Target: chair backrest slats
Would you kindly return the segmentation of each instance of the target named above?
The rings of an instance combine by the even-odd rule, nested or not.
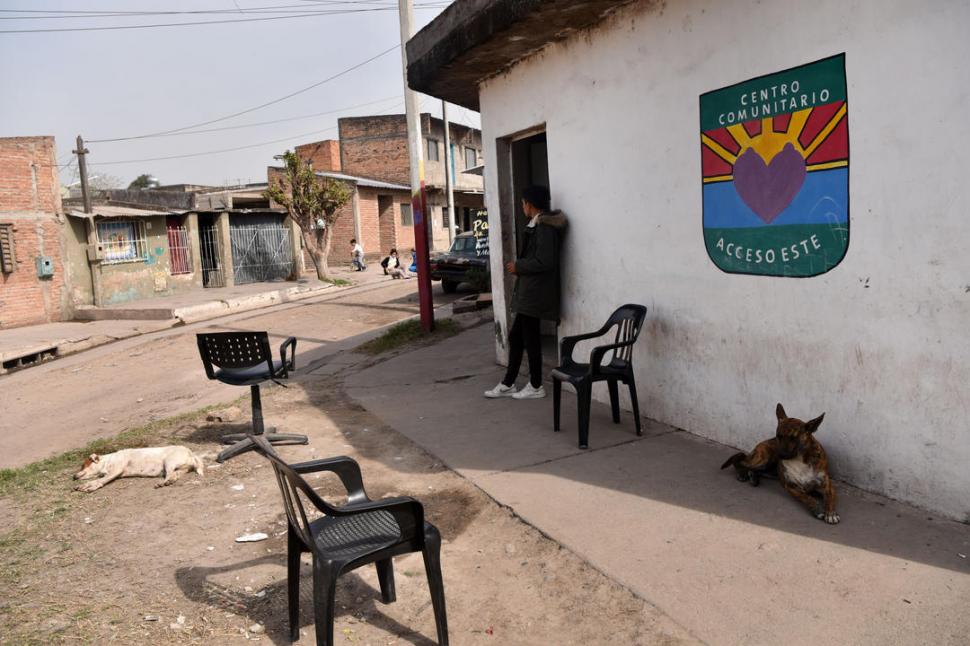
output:
[[[261,453],[270,460],[276,474],[278,483],[282,494],[287,517],[291,527],[296,530],[306,545],[311,544],[310,522],[303,501],[303,496],[320,512],[327,515],[334,515],[334,508],[320,497],[307,482],[280,457],[266,440],[259,436],[250,436]]]
[[[607,324],[611,328],[616,326],[616,332],[614,343],[621,346],[613,350],[612,363],[628,363],[632,361],[632,354],[633,346],[639,335],[647,311],[645,306],[633,304],[626,304],[617,309],[611,316]]]
[[[302,511],[302,506],[297,496],[290,486],[288,481],[283,473],[273,464],[274,471],[284,502],[284,506],[288,521],[290,525],[298,534],[304,543],[308,544],[311,539],[309,529],[309,523],[305,522],[301,523],[296,514],[296,506],[299,505]],[[305,513],[300,513],[304,521],[305,521]]]

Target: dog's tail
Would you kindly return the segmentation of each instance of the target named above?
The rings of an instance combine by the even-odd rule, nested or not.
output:
[[[746,453],[742,452],[738,452],[732,456],[726,461],[722,464],[720,468],[723,469],[727,468],[728,466],[735,465],[746,457]]]
[[[193,458],[194,470],[201,476],[205,476],[205,467],[202,458],[197,455],[193,454]]]

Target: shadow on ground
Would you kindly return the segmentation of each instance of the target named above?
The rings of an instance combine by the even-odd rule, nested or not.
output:
[[[177,568],[175,575],[176,583],[187,599],[224,611],[245,616],[249,622],[263,624],[268,638],[278,645],[290,644],[287,597],[287,583],[285,578],[261,589],[266,593],[261,598],[215,581],[259,565],[275,565],[286,568],[286,558],[284,553],[217,567],[191,566]],[[337,599],[355,599],[351,604],[336,603],[335,619],[349,615],[365,618],[366,622],[379,628],[414,646],[433,646],[436,641],[418,633],[383,613],[380,608],[382,604],[379,590],[375,590],[353,571],[338,579]],[[312,569],[307,563],[303,563],[300,581],[300,629],[306,629],[314,624]],[[309,628],[303,641],[314,644],[313,629]]]
[[[839,509],[845,522],[833,527],[820,522],[783,492],[777,482],[767,480],[758,489],[736,481],[732,470],[719,471],[720,464],[735,451],[729,447],[644,419],[644,437],[635,436],[630,413],[624,411],[619,426],[613,423],[607,406],[595,403],[591,424],[591,450],[577,449],[575,395],[564,391],[562,433],[552,433],[551,398],[536,401],[484,400],[482,391],[494,385],[503,372],[494,363],[490,328],[484,326],[424,350],[402,355],[347,378],[347,392],[357,401],[442,459],[448,466],[474,479],[516,470],[548,475],[745,522],[966,573],[970,572],[970,561],[957,555],[966,552],[970,528],[924,511],[839,483]]]

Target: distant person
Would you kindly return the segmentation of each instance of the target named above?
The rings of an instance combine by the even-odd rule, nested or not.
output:
[[[542,363],[540,329],[541,320],[559,321],[560,293],[560,248],[566,225],[566,217],[560,211],[550,211],[550,194],[547,188],[539,186],[529,186],[522,191],[522,208],[528,223],[524,231],[522,244],[517,260],[506,263],[506,271],[516,278],[510,307],[515,317],[509,333],[509,361],[505,378],[496,386],[483,394],[488,398],[512,397],[516,399],[538,399],[546,396],[542,381]],[[515,386],[523,356],[523,350],[527,351],[530,380],[520,391]]]
[[[352,248],[352,264],[357,272],[366,270],[366,265],[364,259],[364,251],[362,246],[358,243],[356,239],[351,239],[350,244]]]
[[[411,257],[411,264],[409,268],[409,271],[414,274],[417,274],[418,269],[417,268],[417,261],[416,252],[414,248],[410,249]]]
[[[394,279],[405,279],[410,278],[407,268],[403,265],[398,257],[397,249],[393,248],[389,251],[389,255],[382,260],[381,264],[384,269],[385,275],[390,275]]]

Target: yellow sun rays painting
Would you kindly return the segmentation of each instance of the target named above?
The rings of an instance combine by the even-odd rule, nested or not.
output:
[[[824,60],[730,86],[701,96],[701,146],[705,244],[713,263],[726,272],[778,276],[814,276],[830,270],[844,258],[848,244],[848,112],[843,54]]]

